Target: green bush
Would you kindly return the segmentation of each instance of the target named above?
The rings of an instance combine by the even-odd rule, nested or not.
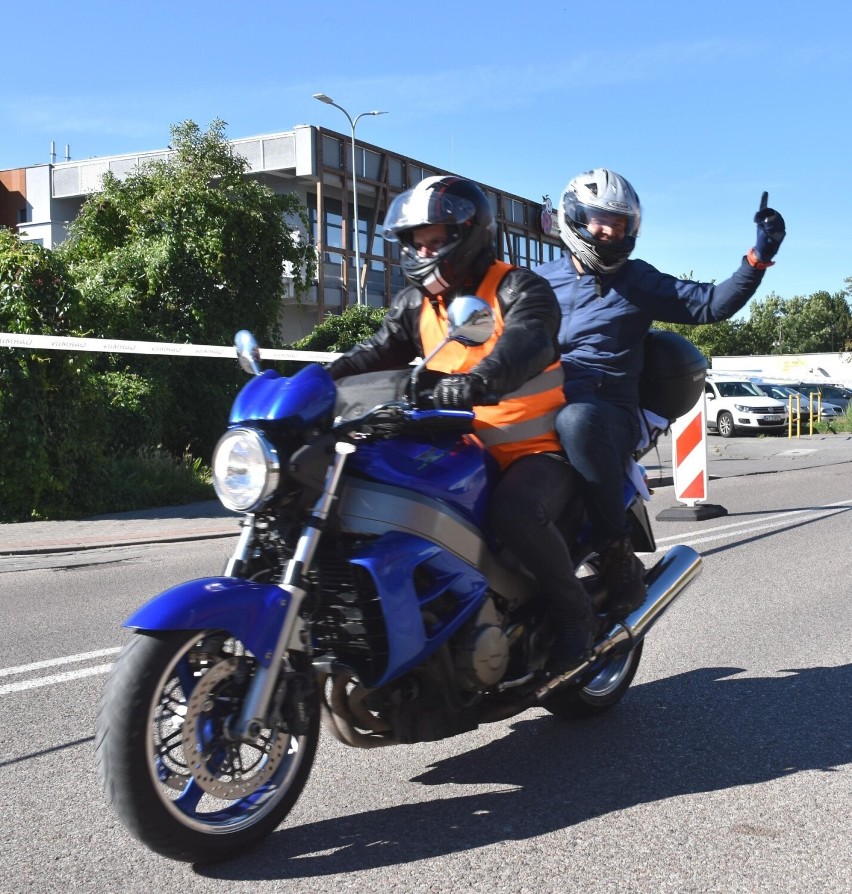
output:
[[[86,491],[78,496],[77,512],[83,516],[173,505],[182,505],[190,502],[215,499],[210,470],[200,459],[188,455],[178,458],[162,450],[142,448],[137,451],[119,456],[106,457],[87,482]]]
[[[94,380],[103,411],[105,434],[104,443],[107,454],[124,454],[139,449],[140,445],[155,445],[163,443],[165,393],[161,383],[126,370],[108,370]]]
[[[328,317],[306,336],[289,347],[293,350],[336,353],[345,351],[372,335],[378,330],[386,314],[384,309],[363,305],[349,307],[341,314]],[[282,366],[282,370],[285,375],[293,375],[303,364],[297,361],[286,361]]]
[[[0,441],[4,449],[0,473],[0,520],[59,517],[73,511],[82,484],[96,464],[100,452],[97,402],[89,373],[91,357],[83,353],[18,347],[0,349]],[[62,335],[73,334],[84,316],[79,294],[71,284],[63,259],[36,244],[22,242],[15,234],[0,227],[0,331],[25,334]]]

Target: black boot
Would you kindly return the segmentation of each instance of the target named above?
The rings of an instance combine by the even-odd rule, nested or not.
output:
[[[644,567],[635,555],[630,539],[626,537],[610,543],[601,556],[601,564],[603,581],[608,593],[608,597],[605,607],[608,613],[618,616],[624,616],[639,607],[646,598],[647,592],[644,581]]]
[[[559,676],[573,669],[589,658],[594,640],[595,626],[591,605],[580,608],[571,606],[560,606],[550,612],[555,636],[546,667],[547,672],[552,676]]]

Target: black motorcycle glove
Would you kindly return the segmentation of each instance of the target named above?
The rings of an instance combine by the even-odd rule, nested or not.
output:
[[[377,411],[371,416],[368,423],[365,427],[365,432],[373,440],[384,440],[395,437],[402,431],[406,424],[407,420],[402,408],[391,406]]]
[[[435,387],[433,393],[433,404],[437,408],[460,410],[472,410],[474,406],[481,405],[486,395],[485,384],[479,376],[474,374],[456,374],[442,378]]]
[[[784,218],[776,211],[767,207],[768,192],[763,192],[760,207],[754,218],[757,228],[756,244],[749,254],[749,262],[756,267],[768,267],[774,263],[773,259],[786,235]]]

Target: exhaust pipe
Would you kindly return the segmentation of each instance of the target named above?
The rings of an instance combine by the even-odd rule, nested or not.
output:
[[[666,553],[645,576],[647,595],[645,601],[618,625],[626,627],[635,643],[644,637],[678,596],[700,573],[702,566],[702,559],[699,553],[690,547],[678,544]]]
[[[702,559],[698,552],[686,545],[677,545],[666,553],[645,576],[647,595],[643,603],[622,621],[616,624],[594,646],[589,658],[567,673],[552,679],[537,691],[536,695],[539,700],[546,698],[554,689],[581,679],[590,667],[617,650],[628,651],[642,640],[679,595],[701,573]]]

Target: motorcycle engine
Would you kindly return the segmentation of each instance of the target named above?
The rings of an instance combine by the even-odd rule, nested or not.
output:
[[[478,614],[460,631],[454,652],[454,664],[460,686],[472,690],[477,690],[495,685],[504,675],[509,662],[509,641],[503,628],[503,618],[489,596],[483,604]]]

